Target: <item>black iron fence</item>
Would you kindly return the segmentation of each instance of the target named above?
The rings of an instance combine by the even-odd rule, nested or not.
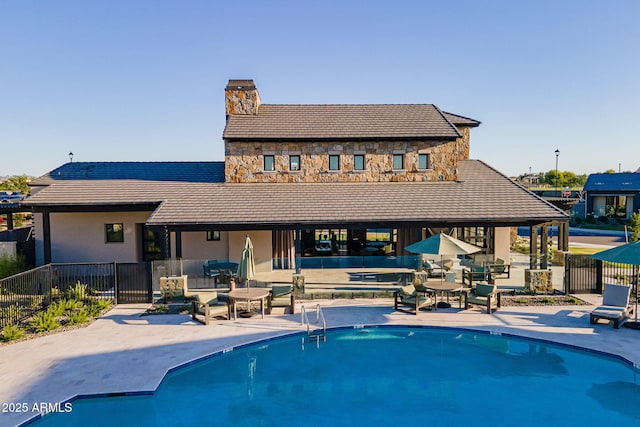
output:
[[[110,299],[115,303],[129,303],[152,302],[152,290],[150,268],[150,263],[79,263],[75,264],[50,264],[8,277],[0,280],[0,327],[21,322],[43,309],[58,295],[62,295],[77,284],[85,285],[87,294],[93,298]]]
[[[567,293],[603,293],[604,284],[609,283],[632,285],[637,284],[638,274],[638,268],[630,265],[624,264],[605,262],[595,259],[587,255],[583,255],[567,254],[565,260],[565,288]]]

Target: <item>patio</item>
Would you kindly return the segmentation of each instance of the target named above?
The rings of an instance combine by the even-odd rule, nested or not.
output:
[[[254,341],[304,330],[300,323],[300,315],[273,314],[262,319],[253,318],[230,321],[217,321],[207,327],[195,322],[186,315],[161,315],[139,317],[147,305],[120,305],[88,327],[0,347],[0,401],[4,402],[49,403],[60,402],[80,394],[88,394],[154,390],[169,369],[212,353]],[[616,354],[640,366],[640,355],[637,331],[624,328],[616,330],[605,324],[589,325],[589,313],[594,306],[503,307],[492,315],[485,314],[481,309],[461,310],[454,308],[422,313],[416,316],[393,310],[393,301],[386,298],[352,300],[348,299],[301,301],[309,310],[321,303],[329,327],[356,325],[417,325],[464,328],[512,334],[558,342]],[[1,413],[0,420],[1,425],[13,425],[25,421],[36,414],[28,413]],[[594,304],[600,304],[601,295],[580,295]]]

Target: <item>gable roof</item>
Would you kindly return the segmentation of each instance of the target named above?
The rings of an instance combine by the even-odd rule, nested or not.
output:
[[[598,174],[590,174],[583,188],[586,192],[590,191],[623,192],[636,192],[640,191],[640,173],[598,173]]]
[[[491,224],[521,225],[568,219],[566,214],[482,162],[475,160],[459,161],[459,182],[379,182],[357,183],[228,183],[133,180],[81,180],[57,181],[28,198],[23,204],[37,209],[66,210],[99,210],[103,208],[130,205],[153,206],[146,224],[154,226],[174,226],[201,229],[208,227],[227,228],[253,228],[290,227],[307,224],[329,224],[364,223],[420,225],[435,224]]]
[[[443,114],[449,121],[457,126],[462,126],[475,127],[480,126],[481,122],[470,118],[455,114],[443,111]]]
[[[35,186],[48,185],[61,180],[136,180],[159,181],[204,182],[224,182],[224,161],[218,162],[69,162],[36,179],[31,185]]]
[[[461,136],[456,127],[434,104],[371,104],[349,105],[288,105],[260,104],[257,115],[229,115],[223,135],[224,140],[260,140],[271,139],[284,140],[321,139],[326,140],[411,138],[453,140]],[[455,115],[456,120],[468,119]]]

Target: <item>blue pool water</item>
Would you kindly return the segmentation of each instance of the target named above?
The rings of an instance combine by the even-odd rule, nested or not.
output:
[[[238,425],[255,426],[364,426],[412,424],[446,426],[495,426],[640,425],[640,373],[625,361],[537,341],[492,335],[464,330],[424,328],[386,328],[343,329],[330,331],[326,342],[302,344],[301,335],[267,341],[214,356],[169,373],[153,395],[79,399],[73,401],[73,412],[47,415],[33,425],[39,426],[160,426]]]

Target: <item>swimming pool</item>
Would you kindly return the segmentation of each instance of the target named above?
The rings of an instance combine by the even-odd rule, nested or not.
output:
[[[326,342],[303,343],[301,335],[269,340],[214,355],[206,359],[172,371],[153,395],[133,395],[74,400],[72,412],[48,415],[33,424],[39,426],[91,425],[96,426],[130,425],[141,426],[250,425],[254,426],[307,425],[333,426],[376,425],[415,423],[443,426],[530,425],[635,425],[640,423],[640,372],[622,360],[544,342],[466,330],[425,327],[370,327],[330,330]]]

